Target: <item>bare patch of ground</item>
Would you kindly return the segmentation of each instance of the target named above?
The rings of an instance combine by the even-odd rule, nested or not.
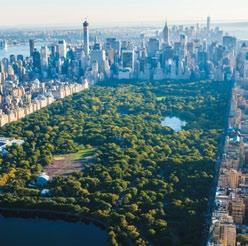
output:
[[[55,156],[51,164],[45,167],[44,170],[51,178],[59,176],[68,176],[75,172],[81,171],[85,165],[94,163],[94,158],[93,153],[94,155],[94,149],[87,149],[85,150],[81,150],[76,153],[72,154],[65,155],[59,156]]]
[[[70,175],[75,172],[80,171],[82,168],[82,161],[78,160],[73,160],[67,157],[62,157],[58,158],[54,158],[54,159],[51,165],[49,165],[45,168],[45,172],[51,177],[62,176],[66,176]]]

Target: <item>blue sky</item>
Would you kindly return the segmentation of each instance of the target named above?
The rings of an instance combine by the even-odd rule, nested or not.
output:
[[[87,17],[92,24],[99,25],[103,25],[123,23],[135,23],[162,22],[166,19],[171,22],[178,21],[197,21],[204,20],[207,15],[211,15],[212,19],[217,21],[230,20],[235,21],[248,19],[247,11],[248,7],[248,0],[0,0],[0,26],[28,25],[71,24],[79,24],[81,20]]]

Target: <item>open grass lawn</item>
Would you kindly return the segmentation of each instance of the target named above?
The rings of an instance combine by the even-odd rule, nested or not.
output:
[[[87,164],[91,162],[95,152],[95,149],[91,147],[92,148],[86,148],[82,146],[78,152],[70,154],[62,155],[58,155],[54,156],[52,163],[44,168],[44,171],[51,177],[62,176],[66,176],[70,175],[74,172],[77,172],[82,170],[84,164]]]
[[[55,160],[57,158],[68,158],[72,160],[82,160],[93,155],[94,155],[95,149],[93,147],[85,148],[81,147],[79,151],[75,153],[63,155],[59,155],[55,156]]]

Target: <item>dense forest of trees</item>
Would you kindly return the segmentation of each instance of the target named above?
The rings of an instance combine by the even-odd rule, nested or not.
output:
[[[110,243],[114,245],[131,243],[135,245],[200,245],[204,228],[204,220],[207,210],[209,194],[215,172],[215,162],[219,141],[225,125],[231,86],[225,82],[200,81],[196,82],[169,82],[118,84],[96,86],[87,91],[56,102],[52,105],[20,121],[8,125],[0,129],[0,136],[19,138],[25,140],[25,145],[11,147],[7,156],[0,158],[0,206],[34,208],[42,208],[74,212],[98,219],[107,225]],[[85,146],[91,145],[95,150],[95,163],[70,176],[54,178],[47,186],[51,191],[50,197],[41,197],[39,188],[30,188],[28,184],[42,171],[43,167],[50,164],[54,155],[72,153]],[[183,131],[177,132],[161,125],[161,119],[165,116],[176,116],[188,122]]]

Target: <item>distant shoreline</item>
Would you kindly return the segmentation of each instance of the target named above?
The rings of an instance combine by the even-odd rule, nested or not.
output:
[[[1,26],[0,24],[0,31],[5,31],[9,30],[14,31],[30,31],[34,30],[37,31],[46,29],[47,30],[81,30],[82,32],[82,28],[80,25],[73,23],[70,24],[66,23],[48,23],[46,24],[39,24],[35,25],[25,24],[17,25]],[[143,28],[141,27],[148,28],[161,28],[161,24],[164,22],[158,21],[141,21],[123,22],[119,21],[121,22],[108,23],[98,24],[99,23],[94,23],[95,28],[92,29],[92,31],[101,29],[117,27],[122,28],[128,28],[126,27],[135,28]],[[212,23],[213,26],[233,26],[242,25],[247,26],[248,22],[248,18],[247,20],[242,20],[236,19],[238,20],[218,20]],[[187,26],[194,25],[198,22],[201,26],[205,24],[205,19],[199,19],[197,20],[186,20],[170,21],[171,25],[182,25]]]

